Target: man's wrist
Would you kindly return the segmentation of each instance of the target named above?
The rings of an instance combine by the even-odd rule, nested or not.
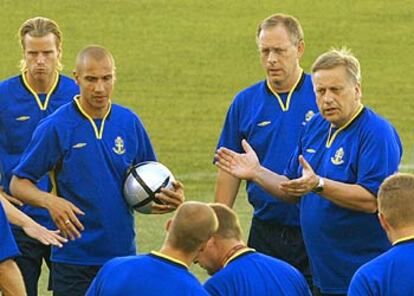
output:
[[[325,184],[325,182],[323,178],[319,176],[318,177],[318,182],[314,188],[313,187],[312,192],[316,193],[320,193],[324,190]]]

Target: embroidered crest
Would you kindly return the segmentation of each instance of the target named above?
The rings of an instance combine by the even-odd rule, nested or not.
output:
[[[344,150],[342,147],[338,149],[335,154],[334,157],[331,157],[331,162],[335,165],[339,165],[343,163],[344,163],[343,157],[344,155]]]
[[[112,148],[112,149],[116,154],[121,155],[125,153],[126,152],[124,147],[124,143],[123,139],[119,136],[115,139],[115,147]]]
[[[313,110],[309,110],[305,115],[305,121],[302,122],[302,125],[306,125],[308,121],[309,122],[312,119],[315,114]]]

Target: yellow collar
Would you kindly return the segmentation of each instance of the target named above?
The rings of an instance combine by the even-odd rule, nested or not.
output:
[[[27,71],[23,71],[25,72],[22,72],[22,76],[23,82],[25,86],[31,93],[35,98],[38,105],[41,111],[42,110],[43,111],[47,109],[50,98],[56,87],[59,81],[60,76],[58,72],[56,70],[56,77],[49,91],[46,96],[45,103],[44,101],[43,105],[38,95],[30,85],[27,80],[26,77],[26,75]]]
[[[159,257],[166,259],[175,263],[181,265],[187,269],[190,267],[185,264],[185,263],[180,260],[174,258],[164,254],[157,251],[152,251],[149,253]]]
[[[399,243],[410,240],[414,239],[414,235],[410,235],[412,236],[403,237],[393,242],[392,245],[394,246]]]
[[[78,96],[75,96],[74,100],[79,110],[90,122],[93,128],[97,139],[102,139],[104,129],[105,121],[111,110],[112,104],[111,106],[111,101],[109,101],[109,106],[108,110],[104,116],[99,130],[98,129],[95,122],[92,117],[88,114],[86,112],[82,107],[79,100],[80,98],[79,94]]]
[[[267,79],[267,85],[270,90],[276,98],[277,98],[281,108],[284,112],[288,111],[289,109],[291,98],[292,95],[297,86],[298,85],[302,78],[303,73],[303,69],[300,69],[300,74],[298,79],[291,89],[290,90],[287,97],[286,104],[285,106],[283,102],[283,101],[279,94],[275,91],[273,89],[269,81]]]

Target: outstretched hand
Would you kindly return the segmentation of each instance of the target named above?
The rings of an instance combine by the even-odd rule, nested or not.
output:
[[[64,242],[65,244],[68,240],[67,239],[59,235],[60,231],[58,230],[53,231],[48,229],[44,227],[32,220],[22,226],[23,231],[29,236],[39,241],[45,245],[53,245],[58,247],[62,247]]]
[[[218,149],[215,156],[216,162],[215,161],[216,166],[237,178],[242,179],[250,180],[254,178],[257,170],[261,167],[257,155],[253,149],[244,138],[241,143],[245,153],[238,153],[226,148],[222,147]]]
[[[315,173],[311,166],[301,154],[298,159],[303,168],[302,171],[302,175],[300,178],[283,182],[280,183],[280,189],[290,196],[300,197],[312,191],[317,185],[319,181],[319,177]]]
[[[178,206],[182,204],[185,200],[184,191],[184,186],[181,182],[176,180],[177,181],[173,181],[173,185],[174,189],[173,190],[165,188],[161,188],[161,192],[156,194],[155,197],[160,200],[164,204],[158,204],[153,201],[151,208],[151,214],[162,214],[171,212],[177,209]]]

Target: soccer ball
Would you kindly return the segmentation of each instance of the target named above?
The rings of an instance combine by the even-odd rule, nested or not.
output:
[[[164,187],[170,189],[174,187],[172,183],[175,179],[170,170],[159,162],[151,161],[147,161],[135,165],[129,169],[123,188],[124,196],[128,205],[135,210],[141,213],[148,214],[151,212],[151,206],[153,202],[160,204],[164,203],[155,197],[155,194],[159,192]]]

